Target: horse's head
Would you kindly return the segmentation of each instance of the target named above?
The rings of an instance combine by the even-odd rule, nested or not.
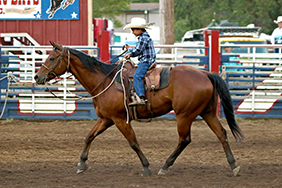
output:
[[[69,64],[68,59],[67,49],[62,47],[62,46],[50,41],[51,45],[54,47],[52,52],[51,52],[46,60],[35,76],[34,79],[35,79],[37,84],[44,84],[48,81],[65,73],[68,69]]]

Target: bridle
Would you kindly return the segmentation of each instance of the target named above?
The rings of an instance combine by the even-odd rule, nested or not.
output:
[[[108,86],[106,87],[101,91],[97,94],[93,96],[89,97],[79,97],[79,96],[74,100],[82,100],[89,99],[93,99],[99,96],[109,89],[110,87],[114,82],[117,76],[120,74],[120,77],[124,92],[124,101],[127,114],[127,124],[129,121],[129,113],[128,109],[126,105],[126,93],[122,77],[122,73],[124,66],[125,61],[124,61],[119,71],[118,68],[118,66],[117,66],[108,73],[102,80],[90,93],[90,94],[96,90],[101,84],[102,83],[104,83],[105,79],[116,70],[118,70],[117,71]],[[48,75],[52,74],[56,77],[60,77],[54,72],[55,69],[59,64],[63,58],[66,50],[67,50],[68,54],[68,60],[67,65],[66,63],[67,68],[66,72],[69,72],[70,64],[70,51],[66,48],[64,47],[62,51],[61,55],[58,56],[54,66],[50,68],[43,64],[41,65],[46,69],[50,71],[45,75],[49,76]],[[48,91],[55,97],[65,101],[72,101],[75,99],[69,99],[71,100],[65,99],[63,99],[59,97],[46,86],[45,86]],[[126,51],[119,55],[118,57],[124,54]],[[55,81],[53,84],[56,83]]]
[[[67,48],[63,48],[63,50],[62,54],[57,57],[56,61],[54,66],[50,68],[43,64],[42,66],[49,71],[46,75],[48,75],[52,74],[56,77],[59,77],[54,71],[57,66],[58,66],[60,62],[63,58],[66,50],[68,51],[68,62],[66,66],[67,66],[67,70],[65,71],[69,71],[70,63],[70,52]],[[78,100],[92,98],[92,99],[97,97],[106,91],[113,83],[118,74],[122,73],[123,67],[124,67],[124,63],[123,63],[120,70],[118,70],[115,74],[115,75],[110,84],[99,93],[97,95],[89,97],[78,97]],[[111,74],[120,67],[117,66],[111,70],[96,86],[90,93],[90,94],[96,90],[106,79]],[[61,99],[62,100],[66,100],[60,98],[55,94],[46,86],[45,86],[50,93],[52,94],[57,98]],[[53,84],[58,82],[60,81],[55,81],[57,82],[51,83]],[[121,76],[120,75],[122,81],[122,74]],[[121,55],[125,53],[124,51]],[[69,77],[72,76],[71,74]]]
[[[66,66],[67,66],[67,68],[66,72],[70,71],[69,70],[70,64],[70,51],[68,49],[64,48],[63,47],[63,51],[62,54],[58,56],[56,60],[57,60],[54,65],[55,66],[49,67],[48,67],[44,64],[41,65],[46,69],[50,71],[46,74],[47,76],[52,74],[53,75],[56,77],[59,77],[54,71],[59,64],[60,64],[62,59],[63,59],[65,53],[63,52],[67,51],[68,53],[68,62]]]

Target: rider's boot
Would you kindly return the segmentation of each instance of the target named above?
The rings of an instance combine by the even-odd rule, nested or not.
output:
[[[144,100],[144,96],[139,97],[138,95],[135,95],[135,97],[133,97],[133,102],[129,103],[129,107],[130,106],[145,105],[146,103],[145,98]]]

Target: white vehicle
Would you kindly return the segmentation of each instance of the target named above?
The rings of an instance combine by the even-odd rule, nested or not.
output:
[[[223,20],[219,25],[214,23],[209,24],[207,27],[199,29],[187,31],[182,38],[182,43],[196,43],[203,43],[204,41],[204,36],[203,31],[208,30],[218,30],[220,38],[229,37],[245,37],[258,38],[259,36],[259,31],[262,27],[257,27],[256,28],[254,24],[249,24],[248,26],[242,27],[238,26],[238,23],[230,23],[226,20]]]

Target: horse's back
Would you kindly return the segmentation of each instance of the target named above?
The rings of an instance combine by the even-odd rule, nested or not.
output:
[[[184,83],[187,87],[189,83],[189,88],[203,88],[207,89],[208,88],[213,89],[212,83],[210,81],[207,75],[208,73],[207,71],[203,71],[201,70],[188,65],[180,65],[182,66],[177,66],[172,68],[170,77],[172,82],[175,82]]]

